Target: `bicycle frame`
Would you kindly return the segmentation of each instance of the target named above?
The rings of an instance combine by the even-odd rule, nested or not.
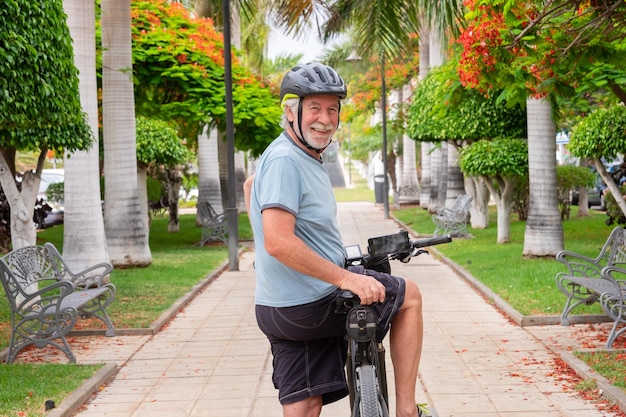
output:
[[[338,311],[347,312],[346,329],[349,341],[346,368],[352,417],[389,417],[388,389],[385,362],[385,349],[382,343],[376,341],[376,318],[373,308],[361,305],[359,299],[349,291],[342,291],[336,298]],[[362,254],[359,245],[346,246],[346,267],[360,265],[367,268],[387,273],[391,273],[390,260],[397,260],[406,263],[413,257],[427,252],[423,247],[451,242],[452,238],[448,236],[433,237],[411,241],[406,230],[395,234],[368,239],[368,254]]]
[[[389,417],[388,391],[386,375],[385,358],[385,349],[382,343],[369,342],[368,344],[351,341],[348,348],[348,359],[346,365],[348,384],[350,396],[351,417],[367,417],[374,416]],[[381,408],[378,410],[374,410],[375,414],[368,415],[361,411],[361,407],[364,400],[363,396],[368,394],[363,393],[358,387],[364,386],[366,382],[360,383],[361,375],[361,369],[366,366],[371,366],[374,371],[374,382],[377,382],[376,387],[376,403]],[[374,361],[364,360],[364,357],[371,357],[373,352],[375,352]]]

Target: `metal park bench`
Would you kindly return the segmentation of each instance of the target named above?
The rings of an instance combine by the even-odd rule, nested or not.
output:
[[[227,232],[228,226],[227,217],[224,213],[220,214],[217,214],[213,207],[206,201],[201,201],[196,204],[198,219],[201,221],[202,233],[201,241],[197,244],[202,247],[206,242],[222,241],[223,243],[227,243]]]
[[[602,270],[601,275],[604,280],[611,282],[612,286],[610,290],[601,293],[599,301],[604,311],[614,322],[604,347],[610,349],[616,338],[626,330],[626,269],[621,268],[614,266],[609,266]],[[621,329],[617,330],[620,325],[624,325]]]
[[[606,314],[615,322],[607,343],[607,349],[623,330],[615,332],[619,323],[624,323],[624,297],[626,278],[626,271],[622,268],[626,267],[626,230],[621,226],[613,229],[598,255],[592,258],[573,252],[564,250],[557,253],[556,259],[566,265],[567,270],[556,274],[556,282],[559,289],[567,298],[561,317],[561,325],[570,325],[568,316],[573,309],[582,304],[590,305],[598,301]],[[616,279],[613,274],[623,274]]]
[[[39,348],[51,345],[61,350],[73,364],[76,360],[65,337],[71,331],[80,316],[93,316],[101,320],[107,327],[106,336],[113,336],[116,332],[106,310],[115,298],[115,286],[105,281],[113,267],[107,263],[101,263],[78,273],[70,270],[54,246],[48,243],[42,246],[29,246],[12,251],[0,260],[0,279],[10,306],[11,320],[11,333],[6,363],[12,363],[20,351],[31,344]]]
[[[454,207],[448,208],[444,207],[439,209],[432,215],[432,219],[436,227],[433,235],[437,236],[439,235],[466,236],[468,235],[467,226],[470,204],[472,197],[463,193],[457,197],[453,206]]]

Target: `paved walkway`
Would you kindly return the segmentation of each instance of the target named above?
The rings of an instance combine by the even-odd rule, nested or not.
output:
[[[223,273],[178,314],[163,330],[154,336],[86,337],[77,339],[72,345],[79,363],[100,362],[115,363],[121,367],[113,380],[101,388],[76,415],[82,417],[147,417],[228,416],[261,417],[282,415],[271,380],[272,362],[268,343],[256,326],[253,302],[254,284],[253,251],[241,256],[240,271]],[[394,273],[413,279],[420,285],[424,300],[425,336],[417,400],[429,403],[439,417],[558,417],[586,417],[611,416],[569,390],[561,375],[554,374],[554,355],[545,345],[576,343],[575,327],[534,328],[535,335],[509,321],[449,267],[431,256],[419,256],[408,264],[394,263]],[[400,228],[391,220],[384,220],[382,208],[370,203],[342,203],[339,207],[339,220],[345,242],[365,245],[368,237],[392,233]],[[322,417],[349,416],[347,399],[324,408]],[[54,412],[68,417],[71,413],[63,411],[63,403]],[[553,334],[562,336],[555,341]]]

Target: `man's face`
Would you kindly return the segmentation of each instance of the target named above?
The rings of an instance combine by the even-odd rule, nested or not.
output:
[[[303,139],[311,146],[316,149],[323,149],[329,144],[338,126],[339,120],[339,111],[340,109],[338,97],[330,95],[316,95],[303,98],[302,105],[302,118],[301,122],[302,134]],[[292,113],[289,120],[295,120],[298,116]]]

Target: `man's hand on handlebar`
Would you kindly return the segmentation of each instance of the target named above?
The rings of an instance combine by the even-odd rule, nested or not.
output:
[[[369,276],[346,271],[347,273],[340,286],[341,290],[349,290],[359,297],[362,305],[369,305],[378,302],[384,302],[386,294],[384,285],[377,280]]]

